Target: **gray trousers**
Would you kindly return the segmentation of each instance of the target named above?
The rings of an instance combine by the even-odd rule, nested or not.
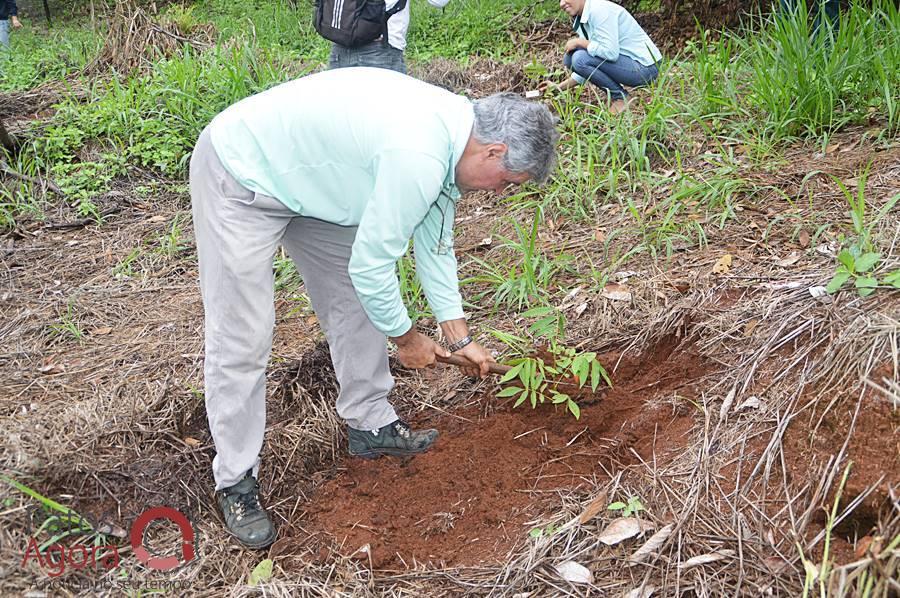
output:
[[[297,215],[274,198],[245,189],[224,168],[213,148],[207,128],[200,136],[190,162],[190,189],[205,321],[205,393],[208,421],[217,452],[212,465],[217,491],[237,483],[251,468],[257,473],[265,426],[265,372],[271,348],[275,317],[273,259],[279,244],[283,245],[300,272],[319,321],[327,338],[340,390],[336,405],[337,412],[353,429],[374,430],[398,419],[386,396],[395,384],[389,370],[385,336],[372,325],[360,303],[348,275],[348,263],[356,229]]]
[[[406,67],[403,51],[395,48],[380,41],[376,41],[356,48],[349,48],[333,43],[329,59],[329,69],[353,67],[372,67],[392,70],[406,74]]]

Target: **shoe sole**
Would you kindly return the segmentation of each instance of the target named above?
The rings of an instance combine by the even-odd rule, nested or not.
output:
[[[274,542],[278,532],[273,531],[271,535],[265,539],[257,543],[250,543],[243,540],[226,527],[226,531],[242,545],[247,548],[256,550],[268,547]]]
[[[383,456],[404,457],[414,456],[428,451],[432,447],[430,446],[418,451],[413,451],[398,449],[380,449],[359,453],[347,452],[354,457],[360,457],[365,459],[374,460]]]

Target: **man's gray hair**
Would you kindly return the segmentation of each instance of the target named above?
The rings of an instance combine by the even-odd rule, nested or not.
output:
[[[482,144],[503,143],[508,149],[503,160],[504,168],[513,173],[528,173],[534,181],[541,183],[545,181],[556,165],[556,146],[559,136],[556,126],[556,119],[545,105],[535,102],[529,101],[512,92],[502,92],[474,101],[475,124],[473,134],[476,140]]]

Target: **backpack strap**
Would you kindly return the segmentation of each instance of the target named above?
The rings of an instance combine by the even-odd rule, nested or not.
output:
[[[382,41],[385,46],[389,45],[388,20],[393,16],[405,8],[408,0],[398,0],[394,6],[390,9],[385,11],[385,15],[384,26],[382,36]]]
[[[574,32],[580,29],[585,39],[589,39],[588,33],[585,27],[581,21],[581,17],[582,16],[578,15],[575,20],[572,28]]]

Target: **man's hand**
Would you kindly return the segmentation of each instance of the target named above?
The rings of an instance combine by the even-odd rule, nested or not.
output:
[[[569,53],[573,52],[578,49],[587,49],[588,40],[576,37],[568,40],[565,45],[565,53]]]
[[[11,24],[13,28],[17,29],[22,27],[22,24],[17,17],[18,16],[12,16],[10,20],[11,20]]]
[[[554,92],[563,92],[577,86],[579,82],[574,79],[568,78],[561,83],[557,83],[548,80],[543,82],[538,85],[538,89],[543,93]]]
[[[395,337],[391,339],[398,347],[398,358],[403,366],[412,369],[418,369],[433,366],[436,362],[436,356],[450,357],[450,353],[428,337],[411,328],[408,332],[399,337]]]
[[[454,353],[454,354],[465,358],[477,365],[477,368],[462,368],[465,374],[470,376],[483,378],[489,374],[489,364],[496,363],[495,359],[490,354],[490,353],[479,344],[473,341],[469,344]]]

